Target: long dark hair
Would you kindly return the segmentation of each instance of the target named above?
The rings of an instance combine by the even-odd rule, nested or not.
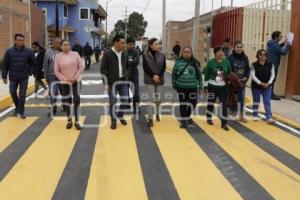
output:
[[[152,50],[151,47],[157,40],[158,42],[158,39],[156,38],[151,38],[148,42],[148,50],[146,51],[150,52]]]

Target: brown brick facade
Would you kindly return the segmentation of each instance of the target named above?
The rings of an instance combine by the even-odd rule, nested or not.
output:
[[[30,42],[36,40],[40,42],[43,46],[45,42],[44,36],[45,37],[44,19],[41,11],[33,5],[29,10],[29,5],[19,0],[1,0],[0,7],[0,14],[2,17],[2,21],[0,24],[0,60],[2,59],[6,49],[12,46],[14,42],[14,38],[13,37],[15,33],[21,33],[25,35],[26,46],[30,46]],[[29,15],[31,9],[31,20]],[[32,27],[30,24],[34,24]],[[30,31],[30,25],[32,28]]]

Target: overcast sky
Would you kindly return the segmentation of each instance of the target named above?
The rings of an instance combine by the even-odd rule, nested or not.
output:
[[[117,20],[124,18],[125,14],[125,6],[129,7],[128,8],[128,14],[134,11],[141,13],[145,12],[144,13],[144,17],[148,23],[147,31],[145,36],[150,37],[161,37],[162,17],[162,0],[150,0],[147,9],[146,7],[148,0],[112,0],[108,4],[108,31],[110,32],[113,28]],[[167,0],[167,21],[172,20],[176,20],[183,21],[191,18],[194,14],[194,10],[195,0]],[[201,4],[200,9],[201,14],[208,12],[212,10],[212,0],[201,0]],[[260,0],[234,0],[234,6],[238,7],[250,4]],[[214,4],[214,9],[221,7],[221,0],[213,0]],[[230,0],[223,0],[223,6],[230,6]],[[104,9],[106,0],[98,0]]]

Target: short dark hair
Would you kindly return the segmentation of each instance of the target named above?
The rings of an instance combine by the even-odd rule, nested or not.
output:
[[[223,51],[224,53],[224,49],[220,46],[216,46],[218,47],[215,47],[213,51],[214,53],[215,54],[220,51]]]
[[[280,31],[274,31],[271,36],[271,37],[274,41],[277,37],[279,37],[281,33]]]
[[[242,41],[235,41],[234,43],[234,47],[235,47],[240,44],[243,45]]]
[[[122,35],[118,34],[114,36],[113,39],[113,43],[119,42],[121,39],[125,39],[126,38]]]
[[[15,41],[17,38],[17,37],[21,37],[25,39],[25,36],[24,35],[20,33],[16,33],[14,36]]]
[[[267,50],[263,49],[261,49],[257,51],[256,56],[257,60],[259,58],[259,54],[260,56],[262,52],[265,52],[267,55]]]
[[[223,42],[230,43],[230,41],[231,43],[230,38],[229,39],[228,37],[224,39]]]
[[[130,38],[127,38],[126,43],[135,43],[135,41],[132,37],[128,37]]]
[[[38,41],[34,41],[33,43],[32,41],[32,45],[39,47],[41,47],[40,43]]]

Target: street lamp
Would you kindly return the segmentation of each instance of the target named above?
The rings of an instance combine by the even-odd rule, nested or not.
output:
[[[55,12],[56,16],[55,29],[55,33],[56,37],[59,37],[59,2],[60,1],[56,0],[56,7]]]
[[[106,47],[108,47],[108,32],[107,34],[108,28],[108,3],[114,0],[107,0],[106,3],[106,15],[107,13],[106,20]]]

